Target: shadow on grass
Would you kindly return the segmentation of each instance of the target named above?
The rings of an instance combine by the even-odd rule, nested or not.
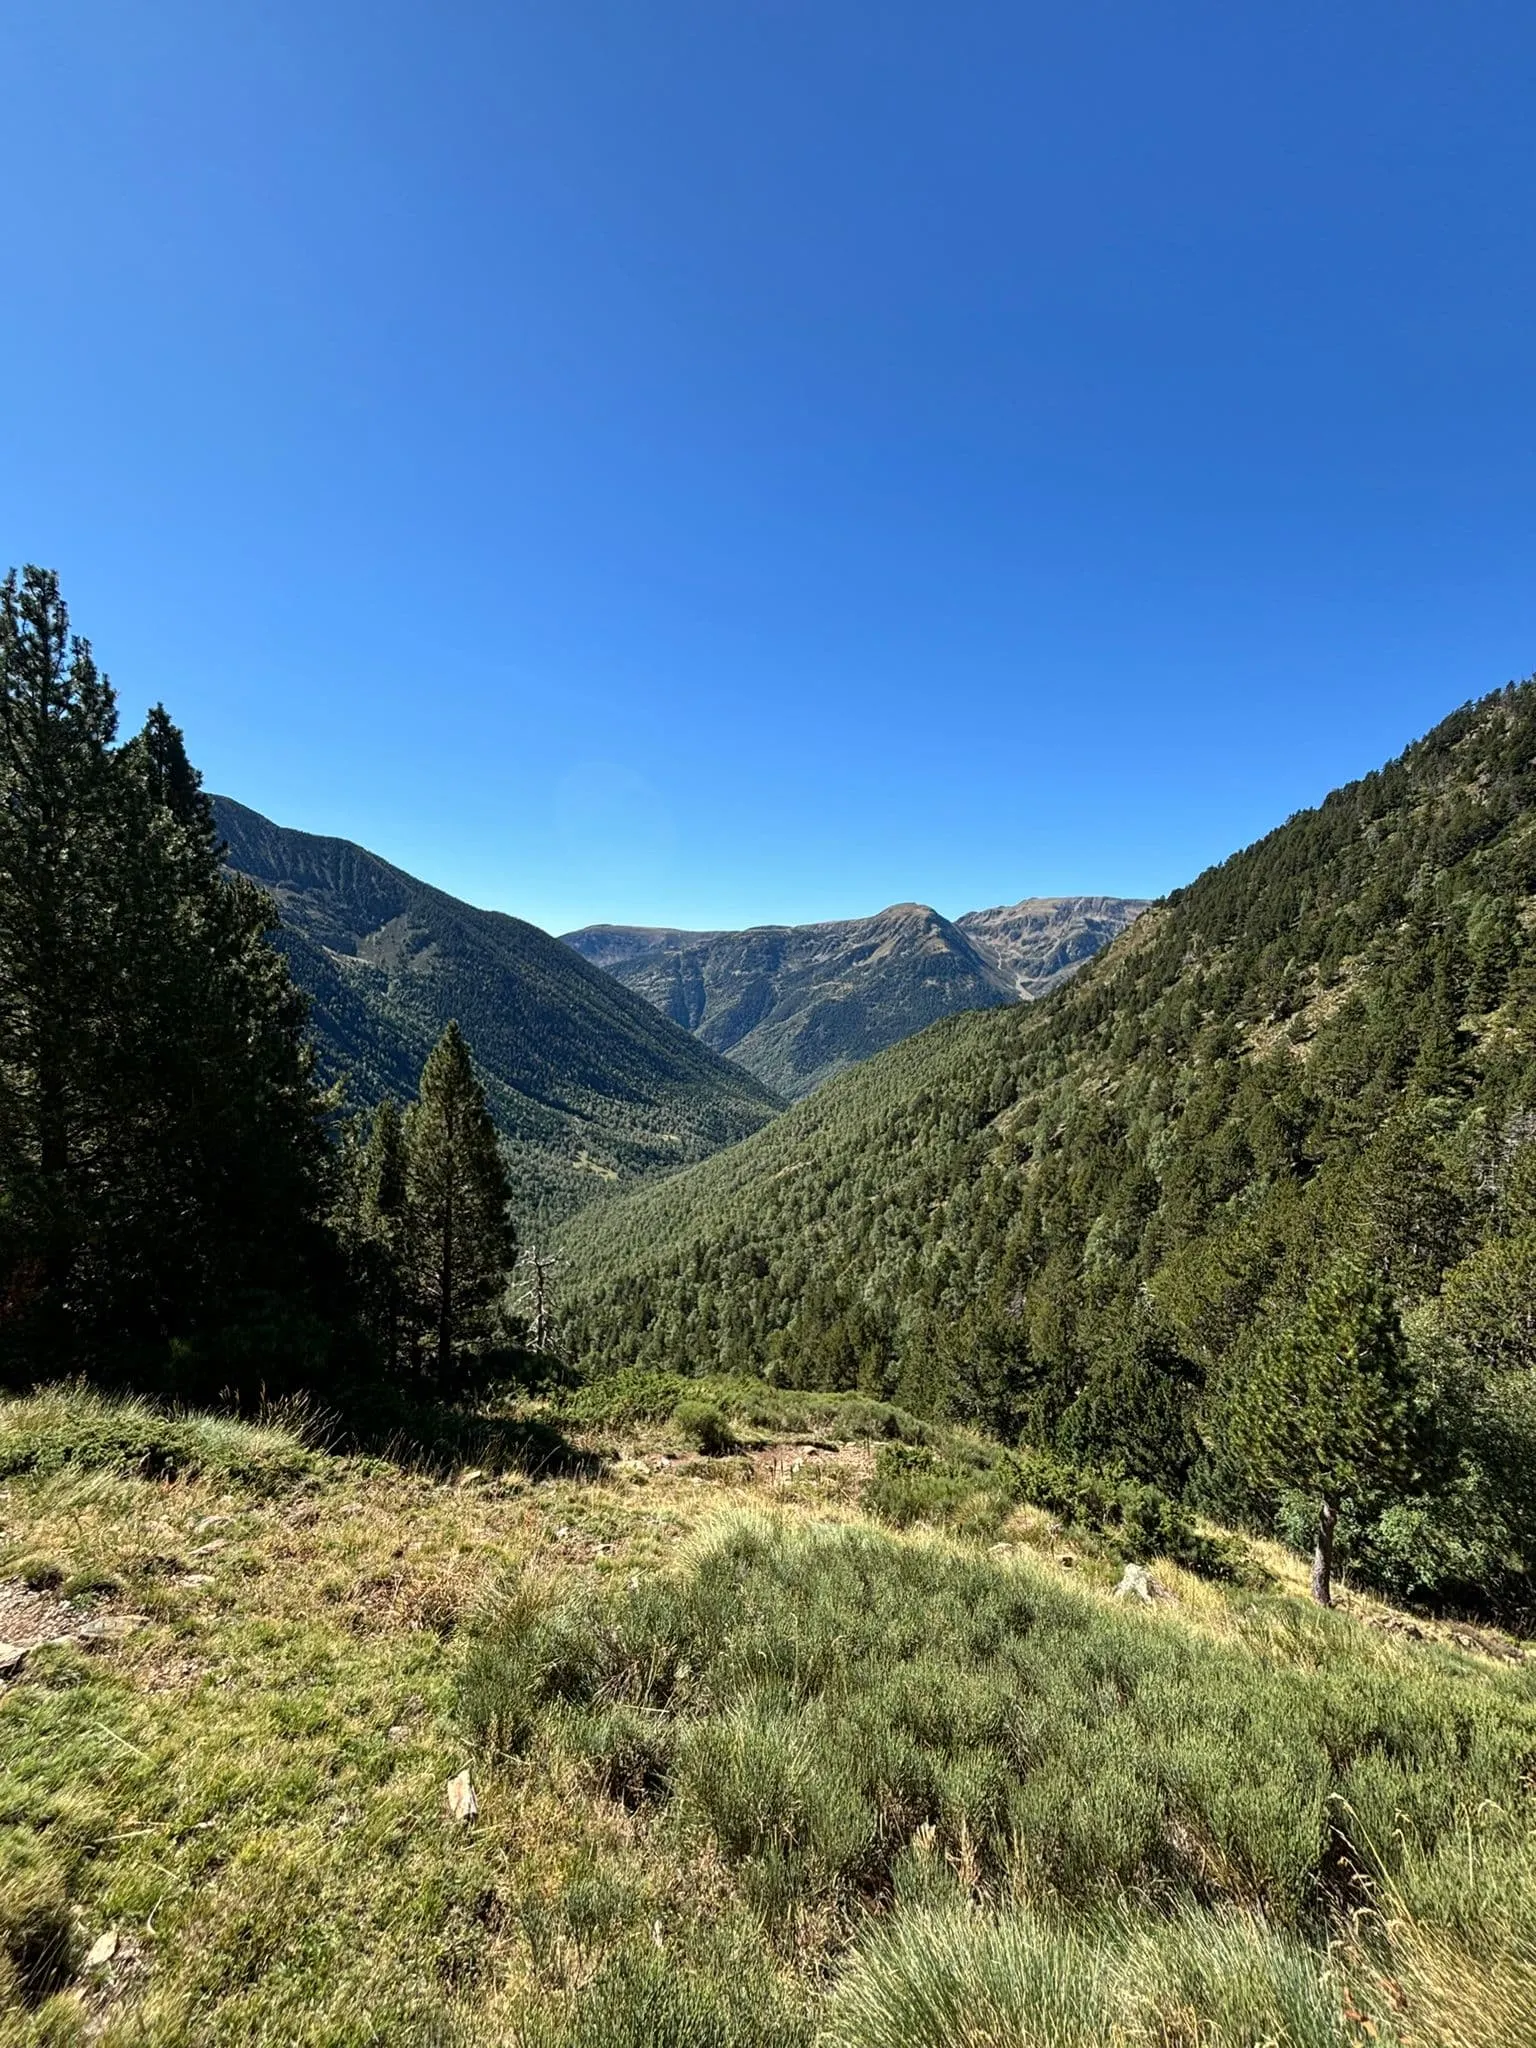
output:
[[[446,1406],[429,1405],[401,1407],[382,1415],[340,1417],[328,1446],[334,1450],[372,1456],[438,1478],[468,1467],[494,1474],[517,1472],[529,1478],[597,1479],[605,1467],[601,1457],[572,1443],[558,1426],[544,1417],[495,1416]]]
[[[492,1475],[515,1472],[531,1479],[597,1479],[605,1468],[602,1458],[577,1446],[547,1417],[410,1398],[400,1390],[335,1386],[323,1407],[304,1393],[245,1403],[229,1395],[190,1407],[140,1392],[105,1391],[80,1378],[42,1385],[0,1403],[0,1478],[77,1470],[115,1470],[154,1480],[217,1475],[260,1491],[275,1491],[319,1477],[329,1456],[362,1456],[442,1479],[471,1466]]]

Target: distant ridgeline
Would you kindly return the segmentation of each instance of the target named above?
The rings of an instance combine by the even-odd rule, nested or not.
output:
[[[1530,1473],[1536,1438],[1536,1044],[1536,685],[1526,683],[1463,708],[1389,766],[1341,790],[1158,904],[1047,1001],[949,1018],[840,1076],[747,1142],[659,1185],[575,1219],[561,1234],[574,1286],[565,1313],[568,1352],[598,1371],[628,1364],[767,1372],[794,1386],[857,1387],[1060,1446],[1077,1458],[1194,1491],[1236,1514],[1217,1427],[1223,1394],[1341,1251],[1390,1282],[1437,1417],[1474,1409],[1480,1449],[1454,1481],[1481,1550],[1477,1576],[1526,1569],[1536,1522]],[[1474,1539],[1440,1530],[1440,1579],[1456,1577],[1454,1546]]]
[[[565,935],[565,942],[722,1054],[727,1054],[791,1100],[807,1094],[832,1076],[956,1011],[1000,1006],[1046,993],[1122,930],[1145,905],[1116,897],[1029,899],[1012,907],[969,913],[953,923],[922,904],[900,904],[866,919],[713,933],[599,924]]]
[[[387,1093],[409,1099],[424,1060],[448,1021],[457,1020],[470,1044],[493,1119],[508,1145],[518,1215],[562,1215],[619,1182],[670,1171],[756,1130],[781,1106],[769,1090],[538,928],[508,915],[476,909],[413,878],[350,842],[281,828],[231,799],[218,797],[213,806],[230,867],[268,889],[282,913],[280,943],[311,1002],[310,1026],[327,1075],[348,1077],[350,1102],[370,1106]]]

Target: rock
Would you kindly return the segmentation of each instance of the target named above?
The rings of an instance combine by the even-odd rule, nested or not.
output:
[[[471,1784],[470,1773],[467,1768],[448,1780],[447,1789],[447,1801],[450,1817],[456,1821],[467,1823],[473,1820],[478,1811],[478,1804]]]
[[[28,1652],[26,1648],[6,1642],[0,1642],[0,1680],[14,1676],[19,1673],[26,1659]]]
[[[96,1939],[85,1958],[85,1968],[89,1969],[101,1967],[110,1961],[116,1953],[118,1945],[118,1937],[115,1930],[109,1930]]]
[[[1125,1567],[1121,1580],[1114,1591],[1117,1599],[1135,1598],[1149,1605],[1153,1599],[1153,1589],[1145,1567],[1128,1563]]]
[[[114,1614],[82,1621],[73,1633],[81,1643],[103,1642],[122,1639],[145,1623],[146,1617],[132,1614]]]

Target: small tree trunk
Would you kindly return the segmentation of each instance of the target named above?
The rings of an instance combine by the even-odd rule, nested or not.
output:
[[[1334,1542],[1338,1511],[1338,1501],[1331,1497],[1323,1499],[1320,1509],[1311,1578],[1311,1593],[1314,1600],[1324,1606],[1332,1606],[1332,1585]]]
[[[453,1347],[455,1271],[454,1213],[453,1194],[450,1186],[445,1201],[440,1257],[437,1348],[437,1372],[439,1393],[446,1393],[450,1377]]]

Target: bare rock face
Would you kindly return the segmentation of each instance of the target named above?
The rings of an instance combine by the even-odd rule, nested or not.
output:
[[[798,1099],[838,1072],[956,1011],[996,1007],[1046,992],[1118,933],[1141,906],[1122,898],[1040,899],[951,921],[924,904],[901,903],[865,919],[711,932],[599,925],[565,935],[565,942],[713,1048],[737,1061],[782,1095]]]
[[[1010,983],[1020,999],[1037,999],[1068,977],[1125,929],[1148,906],[1144,900],[1102,896],[1025,899],[1014,905],[967,913],[956,921],[977,948]]]

